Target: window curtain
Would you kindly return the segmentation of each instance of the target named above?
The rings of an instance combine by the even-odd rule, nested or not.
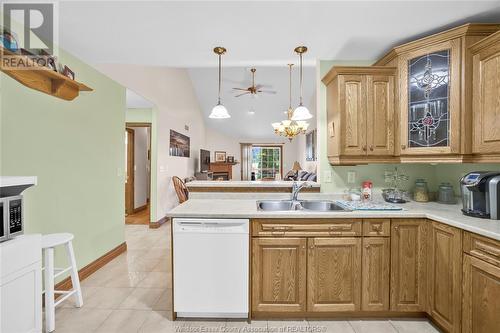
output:
[[[240,143],[241,149],[241,180],[251,180],[252,160],[252,144],[250,143]]]

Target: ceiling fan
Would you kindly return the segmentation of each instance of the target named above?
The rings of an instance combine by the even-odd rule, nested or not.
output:
[[[261,89],[265,86],[259,84],[255,86],[255,74],[256,70],[255,68],[251,68],[250,70],[252,74],[252,84],[250,87],[246,88],[233,88],[233,90],[241,91],[243,92],[239,94],[234,97],[239,97],[241,96],[250,94],[255,96],[259,93],[276,94],[276,91],[267,90],[263,90]]]

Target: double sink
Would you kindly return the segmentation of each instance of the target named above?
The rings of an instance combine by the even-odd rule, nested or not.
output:
[[[333,201],[323,200],[300,200],[296,201],[292,200],[257,200],[257,206],[258,210],[263,211],[298,211],[296,210],[309,211],[326,212],[335,211],[351,211],[345,208]]]

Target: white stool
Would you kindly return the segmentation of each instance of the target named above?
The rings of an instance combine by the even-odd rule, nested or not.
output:
[[[46,331],[51,332],[55,330],[55,307],[74,294],[77,307],[81,307],[83,303],[82,295],[74,253],[72,245],[73,235],[69,233],[58,233],[56,234],[42,235],[42,248],[44,252],[45,264],[44,270],[45,298],[45,309]],[[64,245],[66,249],[67,255],[71,266],[63,269],[54,268],[54,247]],[[72,289],[68,291],[60,291],[54,290],[54,279],[70,270],[72,285]],[[54,297],[55,294],[62,294],[64,295],[55,302]]]

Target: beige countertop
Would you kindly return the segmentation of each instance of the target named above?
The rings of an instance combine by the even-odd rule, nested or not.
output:
[[[234,180],[226,181],[220,181],[200,180],[196,180],[191,182],[186,183],[187,188],[194,187],[291,187],[293,183],[292,181],[232,181]],[[315,182],[307,182],[313,187],[320,187],[320,184]],[[303,183],[301,180],[297,183]]]
[[[179,218],[292,218],[330,218],[334,219],[353,218],[427,218],[500,241],[500,220],[483,219],[464,216],[461,211],[461,204],[451,205],[446,205],[432,202],[428,203],[421,203],[411,202],[401,205],[404,209],[400,211],[370,211],[326,212],[296,211],[257,211],[256,198],[245,198],[237,199],[231,198],[229,199],[191,199],[169,211],[166,217]],[[314,196],[308,194],[307,199],[317,198],[335,200],[338,196],[321,194]]]

